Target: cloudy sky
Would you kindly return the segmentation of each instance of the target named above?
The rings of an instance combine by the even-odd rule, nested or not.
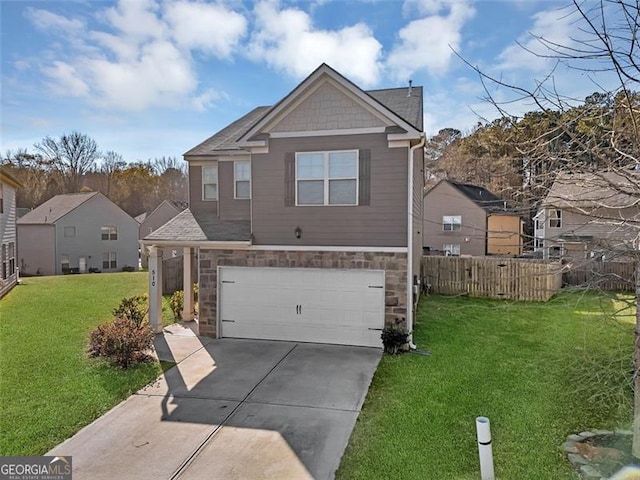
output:
[[[517,44],[539,49],[532,33],[562,44],[571,44],[579,33],[579,25],[565,6],[567,2],[520,0],[485,1],[445,0],[392,0],[240,1],[147,0],[97,1],[1,1],[0,5],[1,59],[0,149],[30,148],[38,139],[77,130],[92,136],[103,150],[116,150],[129,162],[163,156],[178,156],[254,107],[276,103],[322,62],[326,62],[365,90],[407,85],[409,79],[425,88],[425,131],[430,135],[447,126],[467,130],[478,122],[478,114],[492,120],[498,114],[483,100],[484,92],[477,75],[455,55],[454,50],[470,63],[508,82],[530,86],[550,69],[550,61],[530,55]],[[583,72],[558,70],[555,84],[582,98],[598,88]]]

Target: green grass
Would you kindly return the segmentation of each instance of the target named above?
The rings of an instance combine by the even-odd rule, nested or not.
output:
[[[500,479],[577,479],[560,449],[566,435],[592,428],[628,428],[632,422],[631,380],[634,310],[625,304],[629,297],[604,298],[589,294],[571,293],[562,295],[545,304],[522,303],[436,296],[423,299],[419,307],[415,338],[418,348],[430,350],[431,356],[407,354],[382,358],[338,473],[338,479],[479,479],[479,467],[474,419],[483,414],[491,419],[496,476]]]
[[[148,363],[126,370],[121,370],[96,359],[88,359],[86,353],[88,334],[97,325],[111,319],[111,312],[123,297],[145,293],[147,286],[147,273],[116,273],[112,274],[26,278],[0,301],[0,455],[40,455],[70,436],[156,377],[162,371],[159,363]]]

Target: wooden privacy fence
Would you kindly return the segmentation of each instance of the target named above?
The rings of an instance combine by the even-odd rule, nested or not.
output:
[[[163,260],[163,273],[162,286],[164,295],[171,294],[176,291],[183,289],[183,263],[184,259],[183,256],[178,256]],[[192,258],[192,281],[197,282],[197,267],[195,258]]]
[[[421,263],[422,280],[424,284],[429,285],[432,292],[442,294],[467,294],[474,297],[496,298],[523,301],[547,301],[562,288],[562,266],[559,261],[548,261],[525,259],[478,257],[423,256]]]
[[[631,261],[625,262],[606,262],[593,260],[583,264],[567,264],[563,273],[563,284],[569,286],[578,286],[602,290],[631,291],[635,291],[635,271],[636,267],[635,262]]]

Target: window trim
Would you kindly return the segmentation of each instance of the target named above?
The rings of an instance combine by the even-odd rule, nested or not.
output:
[[[239,200],[250,200],[252,196],[251,164],[251,160],[237,160],[233,162],[234,176],[234,199]],[[236,164],[246,163],[249,167],[249,176],[248,180],[242,179],[237,179],[237,175]],[[249,193],[248,197],[238,197],[237,192],[237,186],[238,182],[246,182],[249,181]]]
[[[462,227],[462,215],[442,215],[442,231],[447,232],[457,232],[461,231]],[[444,219],[459,219],[459,224],[452,220],[448,222]],[[445,228],[447,224],[448,225],[452,225],[450,229]],[[459,228],[453,228],[456,224]]]
[[[562,210],[560,209],[551,209],[549,212],[548,224],[549,228],[552,228],[557,229],[562,228],[563,219],[562,218]],[[557,226],[553,226],[550,222],[555,221],[559,224]],[[557,216],[553,216],[554,213],[557,213]]]
[[[353,207],[359,205],[360,171],[360,151],[357,149],[346,149],[342,150],[306,151],[295,152],[295,206],[308,207],[337,207],[343,206]],[[329,177],[329,155],[335,153],[355,153],[355,177]],[[298,163],[299,154],[323,154],[324,174],[323,179],[299,178],[298,173],[299,172]],[[331,180],[355,180],[355,203],[329,203],[329,185]],[[299,181],[314,181],[318,181],[322,180],[323,184],[323,203],[315,204],[304,204],[299,203],[298,192]]]
[[[116,226],[110,225],[106,225],[101,227],[101,240],[104,241],[117,241],[118,239],[118,227]],[[108,237],[106,238],[105,239],[105,234]],[[107,230],[106,234],[105,231],[105,230]]]
[[[459,244],[443,244],[443,251],[446,252],[451,252],[447,255],[449,256],[460,256],[461,252],[461,245]],[[456,247],[458,248],[454,248],[448,249],[445,247]],[[457,253],[453,253],[454,250],[457,250]]]
[[[63,236],[66,238],[74,238],[76,235],[76,227],[74,226],[65,226],[63,229]],[[72,229],[73,234],[71,235],[67,235],[67,231],[69,230]]]
[[[217,163],[214,165],[203,165],[201,168],[201,198],[203,202],[208,202],[219,201],[219,171]],[[212,183],[205,183],[205,169],[215,169],[216,173],[216,194],[215,198],[205,198],[205,185],[215,185]]]
[[[112,270],[117,269],[117,252],[103,252],[102,267],[103,270]],[[109,266],[105,267],[105,255],[107,255],[107,260],[106,261],[108,265]]]

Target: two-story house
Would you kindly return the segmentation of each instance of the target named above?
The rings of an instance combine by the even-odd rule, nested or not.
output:
[[[17,254],[16,225],[16,189],[21,187],[21,184],[7,169],[0,167],[0,260],[2,271],[2,275],[0,279],[0,299],[16,285],[18,276],[16,262]]]
[[[522,237],[522,219],[520,213],[508,206],[506,202],[488,190],[479,186],[447,180],[442,180],[425,193],[424,206],[423,246],[425,250],[456,256],[463,255],[477,256],[492,255],[518,255],[522,253],[523,246]]]
[[[397,323],[412,331],[415,287],[422,247],[423,131],[422,88],[414,87],[364,91],[324,63],[274,106],[256,108],[189,151],[184,156],[189,165],[190,207],[142,240],[150,252],[150,317],[156,328],[161,328],[161,248],[183,246],[186,258],[197,253],[199,261],[199,332],[209,336],[302,341],[382,347],[380,336],[383,326]],[[185,312],[191,312],[192,292],[185,292]],[[189,278],[189,262],[185,260],[185,278]]]
[[[543,258],[564,258],[576,260],[594,258],[609,260],[620,259],[630,250],[637,250],[639,246],[640,224],[640,197],[639,193],[640,178],[636,170],[620,170],[597,173],[559,173],[534,219],[535,251],[542,252]]]
[[[19,261],[20,271],[27,275],[50,275],[96,271],[108,272],[119,271],[124,267],[138,268],[138,223],[104,195],[98,192],[57,195],[18,219],[17,232],[20,249]]]

